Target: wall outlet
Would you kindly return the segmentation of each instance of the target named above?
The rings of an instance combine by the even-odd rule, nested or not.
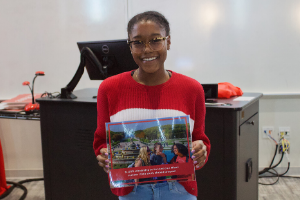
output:
[[[272,136],[273,138],[274,128],[273,126],[265,126],[263,127],[262,128],[263,138],[269,138],[268,135]]]
[[[279,154],[281,154],[283,150],[282,144],[280,144],[278,150]],[[290,154],[290,146],[286,151],[285,153]]]
[[[290,127],[279,127],[279,133],[278,134],[280,138],[282,136],[287,139],[290,138],[291,130],[290,132]]]

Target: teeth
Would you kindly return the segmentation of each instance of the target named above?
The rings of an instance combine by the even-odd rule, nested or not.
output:
[[[151,58],[145,58],[142,60],[147,61],[151,61],[157,58],[158,57],[153,57]]]

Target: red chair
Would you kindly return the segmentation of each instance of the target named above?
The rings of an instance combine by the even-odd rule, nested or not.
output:
[[[7,186],[6,181],[5,171],[4,164],[3,151],[2,153],[1,139],[0,142],[0,196],[9,189],[10,186]]]

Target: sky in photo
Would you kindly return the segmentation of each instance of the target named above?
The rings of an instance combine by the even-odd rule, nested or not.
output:
[[[123,124],[117,125],[112,125],[110,126],[110,130],[116,132],[123,132],[124,130],[128,133],[132,132],[132,135],[135,131],[139,130],[143,130],[152,127],[156,126],[169,125],[181,124],[185,124],[185,118],[180,118],[175,119],[171,118],[157,118],[159,119],[145,120],[139,120],[142,121],[153,121],[151,122],[147,122],[131,121],[134,122],[140,122],[138,123]],[[169,119],[171,120],[160,121],[160,119]],[[187,121],[189,124],[189,116],[184,116],[182,117],[187,117],[188,121]]]

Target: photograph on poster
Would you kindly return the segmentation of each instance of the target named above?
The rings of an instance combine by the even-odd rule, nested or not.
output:
[[[190,181],[195,179],[195,169],[191,158],[192,142],[190,131],[190,123],[189,116],[180,116],[176,117],[160,118],[151,119],[106,123],[107,144],[109,155],[109,162],[110,170],[109,175],[111,188],[131,186],[136,184],[162,182],[163,181]]]

